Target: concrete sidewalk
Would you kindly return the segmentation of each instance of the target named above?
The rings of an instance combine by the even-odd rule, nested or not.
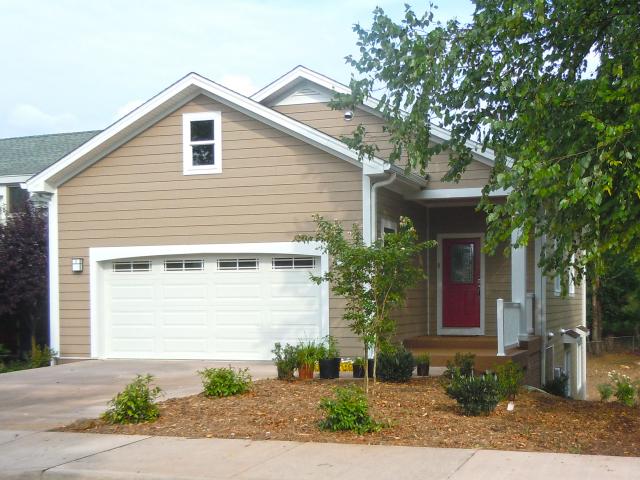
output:
[[[633,458],[539,453],[360,445],[212,439],[204,439],[18,431],[0,431],[0,479],[81,479],[102,480],[131,479],[194,480],[198,479],[235,480],[366,479],[490,480],[519,480],[560,478],[564,480],[615,479],[636,479],[640,470],[640,458]]]

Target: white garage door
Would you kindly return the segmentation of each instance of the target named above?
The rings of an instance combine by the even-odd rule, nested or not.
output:
[[[319,257],[257,255],[203,256],[148,258],[103,262],[102,310],[104,314],[104,345],[106,357],[121,358],[267,360],[272,357],[270,351],[276,341],[294,343],[301,339],[315,339],[321,336],[321,288],[309,279],[310,271],[319,272]]]

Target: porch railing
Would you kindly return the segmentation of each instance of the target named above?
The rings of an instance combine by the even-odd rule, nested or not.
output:
[[[505,356],[506,349],[514,347],[519,344],[520,322],[520,303],[516,302],[506,302],[502,299],[497,299],[497,324],[498,356]]]
[[[507,349],[515,347],[519,345],[519,338],[526,337],[534,333],[534,294],[528,293],[523,307],[519,302],[506,302],[502,299],[497,299],[497,326],[498,356],[504,356]]]

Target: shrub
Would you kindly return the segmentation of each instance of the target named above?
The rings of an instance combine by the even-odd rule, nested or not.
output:
[[[43,367],[50,366],[53,358],[57,356],[57,352],[46,345],[42,347],[34,344],[30,353],[28,357],[28,363],[30,364],[30,368],[38,368]]]
[[[209,397],[225,397],[243,393],[250,389],[251,383],[251,377],[248,372],[248,368],[242,369],[235,369],[228,367],[226,368],[208,368],[198,372],[202,379],[204,394]]]
[[[423,354],[416,355],[414,358],[414,362],[416,365],[419,364],[430,364],[430,355],[427,353],[421,353]]]
[[[456,400],[465,415],[475,416],[483,414],[487,415],[494,411],[500,399],[500,391],[498,382],[495,376],[491,374],[486,374],[481,376],[473,376],[455,375],[446,388],[446,392],[448,396]]]
[[[277,368],[278,379],[283,380],[292,380],[294,375],[294,371],[297,366],[298,359],[297,354],[297,347],[289,344],[287,344],[283,347],[280,342],[276,342],[272,351],[274,355],[273,360]]]
[[[155,401],[162,391],[158,386],[151,388],[151,382],[154,380],[152,375],[147,374],[146,376],[139,375],[109,402],[109,409],[103,414],[103,418],[108,422],[114,424],[140,423],[146,421],[155,420],[159,415],[159,411]]]
[[[392,350],[381,352],[377,355],[377,359],[376,376],[384,381],[391,382],[406,382],[411,379],[414,366],[414,360],[411,353],[400,347]]]
[[[635,405],[636,401],[636,386],[631,381],[629,376],[614,371],[610,371],[608,375],[613,384],[614,390],[614,395],[619,403],[631,407]]]
[[[297,347],[297,367],[306,366],[314,366],[317,361],[321,358],[325,358],[326,350],[323,344],[312,341],[305,342],[300,342]]]
[[[550,380],[544,385],[543,389],[547,392],[554,395],[566,398],[568,395],[568,376],[562,372],[560,375]]]
[[[501,399],[514,400],[522,384],[524,377],[524,371],[521,366],[509,360],[507,363],[500,365],[495,368]]]
[[[368,400],[362,389],[352,386],[348,387],[339,387],[334,390],[336,398],[323,398],[320,402],[320,407],[325,413],[325,418],[319,422],[320,428],[324,430],[337,431],[351,431],[361,434],[380,430],[382,425],[374,421],[369,414]]]
[[[613,388],[610,384],[606,383],[604,384],[600,384],[597,386],[598,392],[599,392],[601,401],[605,402],[607,401],[612,397],[613,393]]]
[[[453,379],[454,377],[459,375],[464,376],[473,376],[475,363],[475,355],[471,353],[463,353],[459,352],[455,354],[453,362],[447,361],[447,367],[442,375],[447,379]]]

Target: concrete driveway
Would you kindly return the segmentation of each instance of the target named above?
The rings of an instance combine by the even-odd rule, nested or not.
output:
[[[277,369],[269,362],[217,362],[202,360],[89,360],[50,367],[0,374],[0,430],[46,430],[68,424],[80,418],[95,418],[104,411],[109,400],[138,374],[150,373],[156,378],[155,383],[165,391],[165,398],[191,395],[201,391],[201,381],[196,371],[208,367],[232,366],[237,367],[248,367],[254,379],[275,377]]]

